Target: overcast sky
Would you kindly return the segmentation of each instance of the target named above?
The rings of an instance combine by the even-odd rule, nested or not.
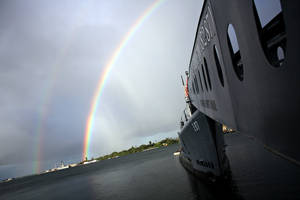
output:
[[[92,99],[102,69],[132,25],[154,1],[150,0],[68,0],[41,1],[37,0],[2,0],[0,6],[0,165],[36,160],[38,151],[42,160],[61,158],[82,154],[84,131]],[[140,27],[123,51],[109,76],[97,111],[91,145],[91,152],[94,156],[140,144],[165,133],[173,133],[175,138],[181,113],[184,108],[184,95],[180,77],[187,70],[198,20],[202,5],[202,0],[165,0]]]

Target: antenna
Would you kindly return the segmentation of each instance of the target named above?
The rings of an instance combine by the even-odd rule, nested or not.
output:
[[[182,76],[181,74],[182,85],[185,86],[184,81]]]

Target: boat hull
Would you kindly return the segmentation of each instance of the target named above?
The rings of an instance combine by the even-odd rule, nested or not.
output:
[[[196,111],[192,116],[185,124],[182,129],[179,133],[179,137],[182,149],[180,156],[180,160],[183,166],[190,171],[200,176],[207,177],[219,177],[223,175],[228,167],[227,159],[225,153],[224,139],[222,131],[222,126],[199,111]]]

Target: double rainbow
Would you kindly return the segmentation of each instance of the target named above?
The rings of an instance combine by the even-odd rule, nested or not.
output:
[[[131,27],[118,46],[115,50],[108,62],[105,66],[100,76],[92,101],[89,114],[87,119],[85,132],[84,137],[84,142],[83,149],[82,160],[84,160],[89,157],[89,150],[94,123],[95,115],[99,105],[99,101],[101,96],[108,77],[114,65],[118,59],[121,53],[124,49],[130,40],[145,21],[155,10],[157,8],[161,5],[164,0],[155,0],[143,13],[135,22]]]

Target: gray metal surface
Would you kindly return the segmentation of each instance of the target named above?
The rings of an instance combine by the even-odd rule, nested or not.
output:
[[[298,125],[298,117],[300,109],[299,79],[300,71],[299,62],[300,28],[299,24],[300,16],[300,1],[281,1],[282,13],[268,25],[262,28],[259,19],[259,11],[252,0],[205,0],[201,14],[190,64],[189,90],[192,103],[204,114],[221,123],[229,126],[242,133],[254,136],[268,146],[290,157],[299,161],[300,157],[299,145],[300,137]],[[232,53],[228,33],[228,28],[231,24],[234,29],[239,47],[239,55]],[[285,59],[277,62],[275,50],[280,47],[284,52]],[[219,56],[219,69],[214,52],[216,46]],[[236,48],[236,44],[232,44],[232,49]],[[283,20],[276,22],[277,18]],[[207,66],[206,72],[205,62]]]
[[[210,124],[210,119],[197,110],[185,125],[179,134],[180,141],[182,148],[182,152],[183,156],[187,159],[193,169],[194,170],[205,173],[210,173],[216,176],[220,176],[224,171],[222,163],[224,155],[223,148],[224,150],[224,142],[222,133],[216,131],[216,127],[214,127],[214,124]],[[218,130],[221,130],[220,126]]]

